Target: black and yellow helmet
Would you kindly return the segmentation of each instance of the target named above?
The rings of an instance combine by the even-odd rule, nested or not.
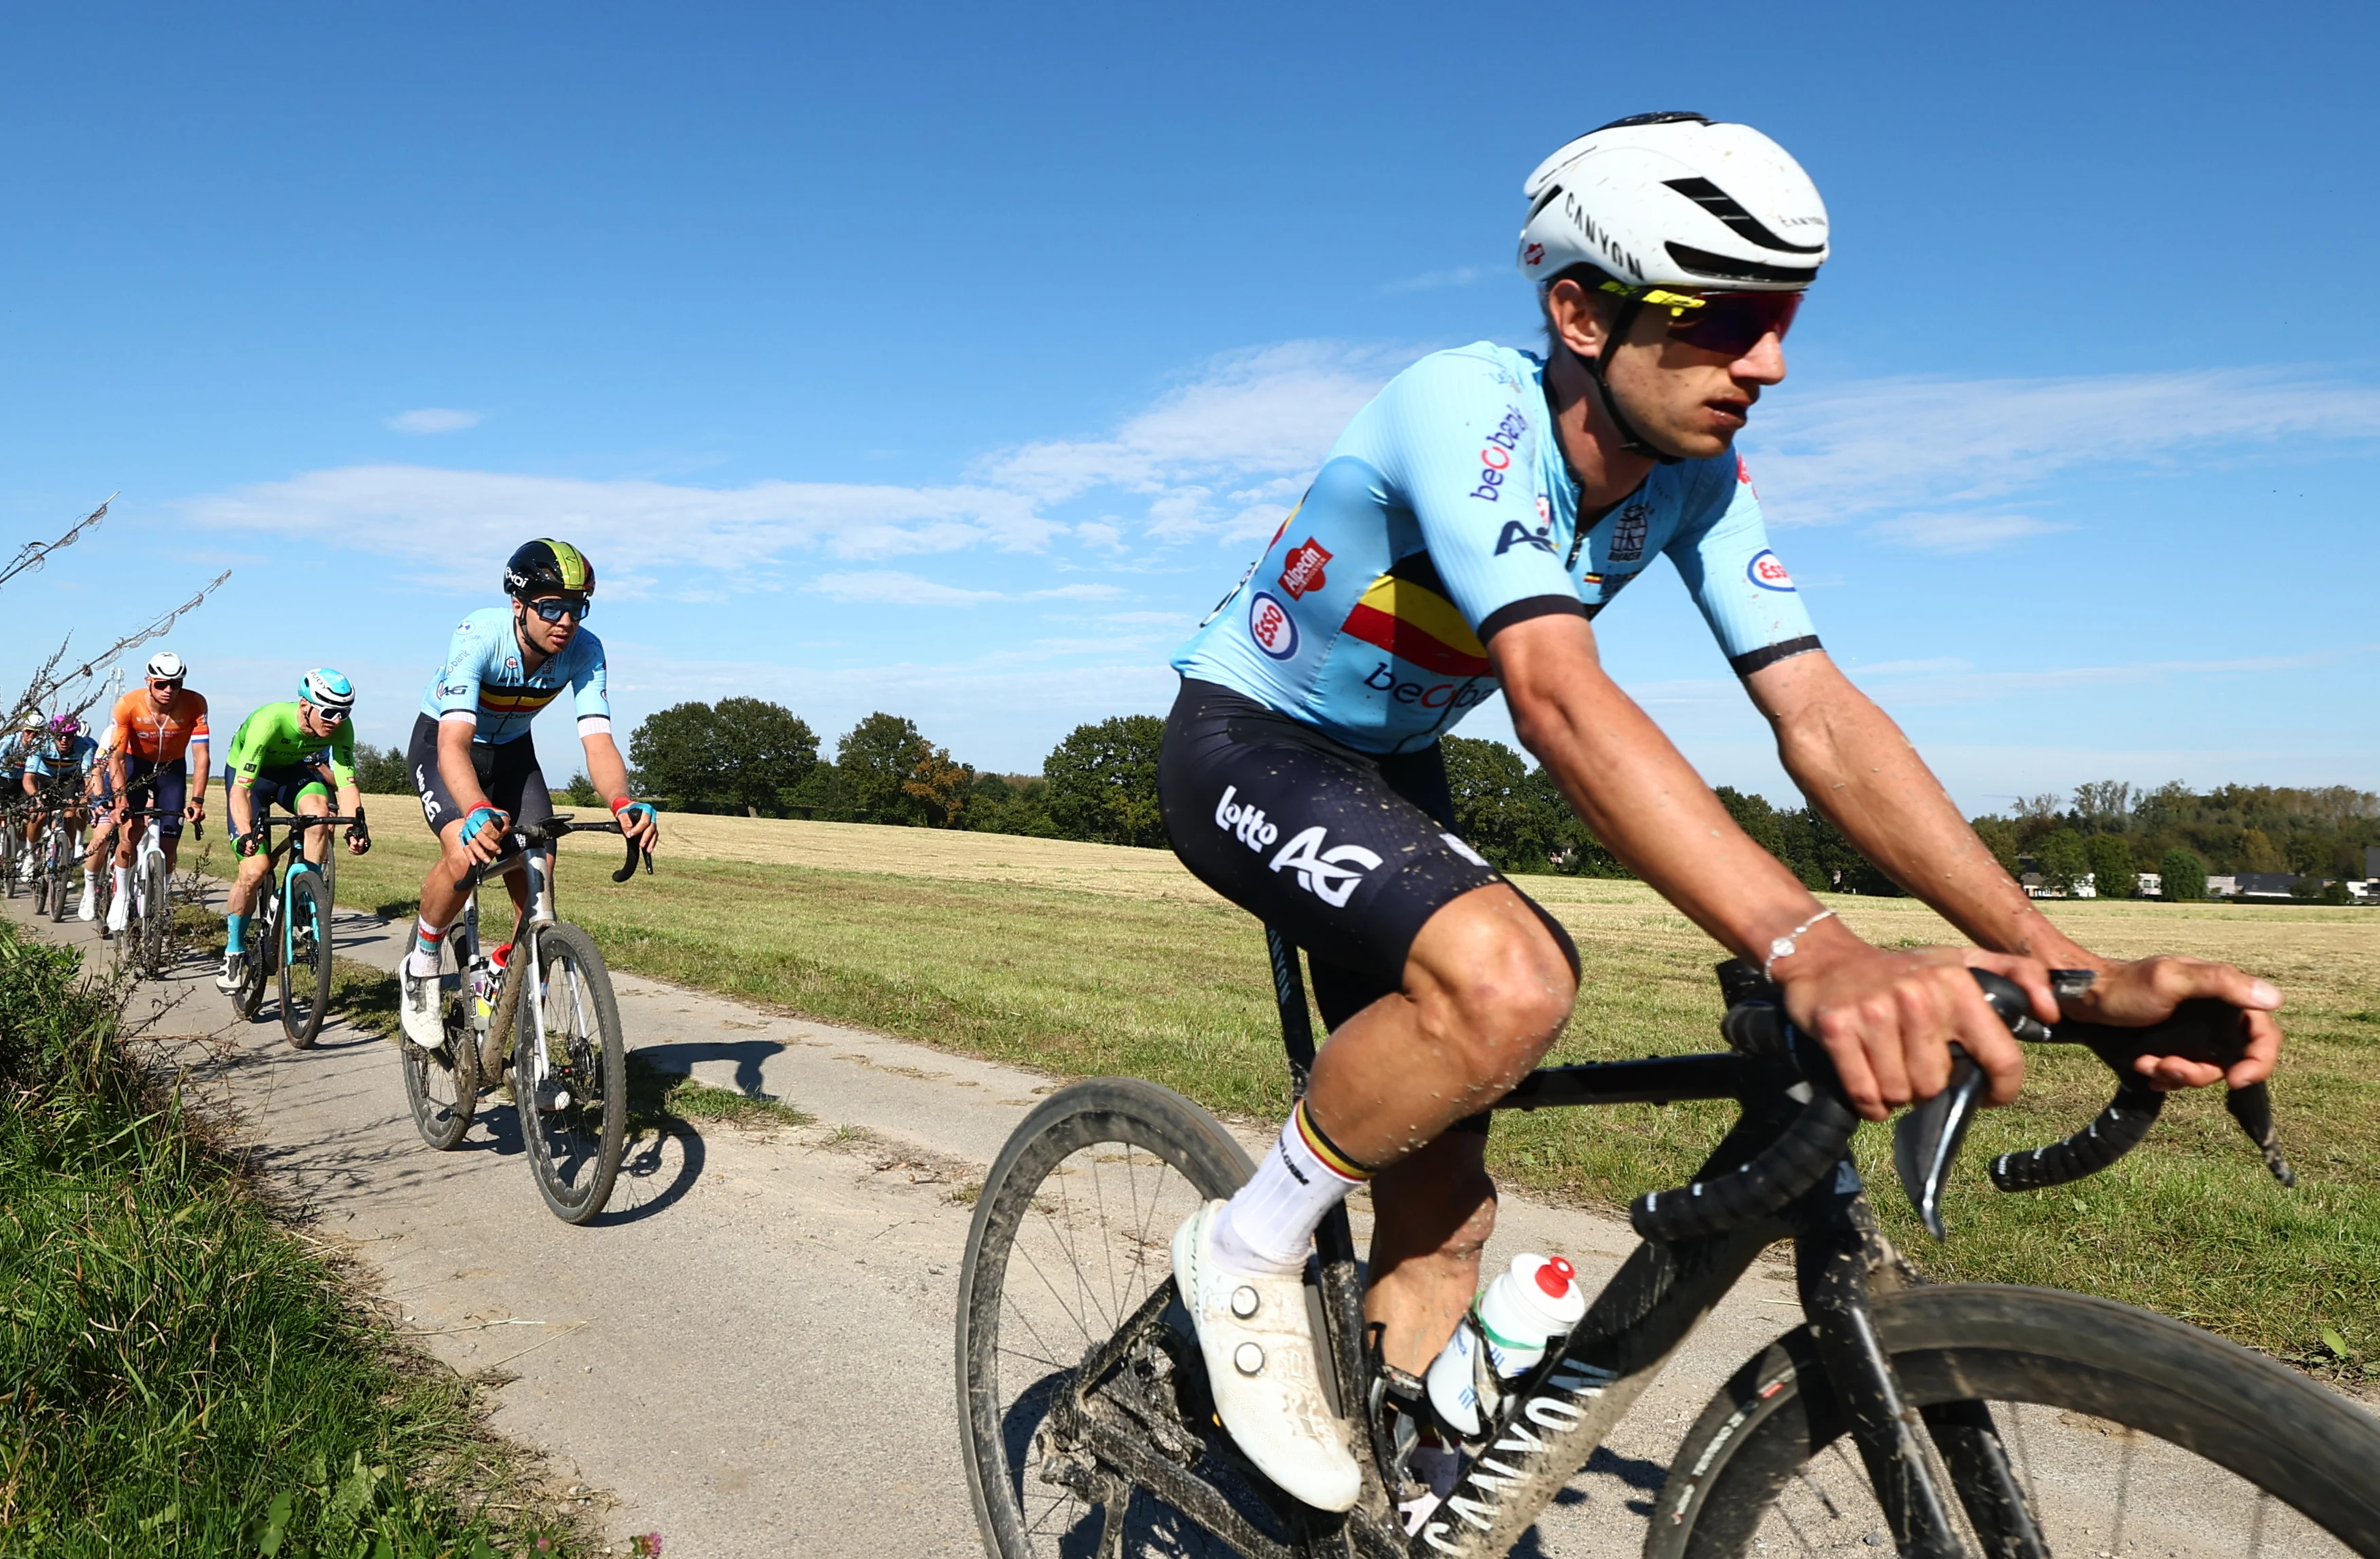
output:
[[[504,573],[504,590],[508,596],[524,598],[542,593],[567,592],[591,598],[596,588],[595,572],[588,559],[571,544],[552,538],[540,538],[522,545],[509,557]]]

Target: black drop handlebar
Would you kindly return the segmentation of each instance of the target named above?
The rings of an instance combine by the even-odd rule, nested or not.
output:
[[[625,864],[610,875],[615,883],[624,883],[635,873],[640,859],[649,876],[652,870],[651,852],[641,849],[633,839],[626,839],[622,826],[616,818],[589,823],[557,816],[540,824],[514,826],[504,830],[508,848],[492,860],[472,866],[455,884],[456,891],[468,893],[486,876],[507,873],[529,853],[553,844],[567,834],[578,832],[604,832],[623,835],[626,847]]]
[[[1721,982],[1732,1004],[1721,1022],[1721,1032],[1738,1053],[1774,1059],[1798,1079],[1784,1090],[1802,1109],[1772,1142],[1738,1168],[1639,1198],[1631,1205],[1631,1224],[1647,1239],[1671,1240],[1715,1233],[1781,1209],[1814,1188],[1840,1161],[1858,1125],[1823,1046],[1788,1021],[1776,990],[1739,965],[1721,965]],[[2110,1165],[2143,1140],[2165,1101],[2132,1065],[2143,1056],[2179,1056],[2228,1067],[2245,1053],[2239,1009],[2211,998],[2184,1002],[2163,1024],[2124,1029],[2073,1021],[2046,1025],[2031,1015],[2029,1000],[2013,982],[1987,971],[1972,971],[1990,1005],[2020,1040],[2082,1045],[2091,1049],[2119,1079],[2115,1098],[2089,1126],[2060,1142],[2029,1153],[2003,1154],[1991,1165],[1991,1179],[2003,1191],[2045,1188],[2081,1178]],[[1931,1232],[1942,1236],[1938,1204],[1942,1180],[1983,1094],[1985,1079],[1961,1047],[1954,1045],[1950,1087],[1901,1118],[1896,1136],[1896,1162],[1913,1205]],[[2227,1106],[2283,1186],[2294,1185],[2294,1174],[2278,1150],[2267,1088],[2258,1083],[2229,1090]],[[2060,993],[2076,995],[2088,985],[2087,975],[2058,972]]]

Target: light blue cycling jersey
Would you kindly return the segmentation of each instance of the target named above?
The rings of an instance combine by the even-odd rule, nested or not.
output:
[[[1483,342],[1430,355],[1399,375],[1347,426],[1303,499],[1246,577],[1172,661],[1182,674],[1230,687],[1360,751],[1387,754],[1423,749],[1497,690],[1483,644],[1508,624],[1556,611],[1596,615],[1659,555],[1669,556],[1739,675],[1819,645],[1790,574],[1769,548],[1756,494],[1734,454],[1658,466],[1636,491],[1579,534],[1577,495],[1554,433],[1538,357]]]
[[[446,660],[426,692],[419,712],[440,721],[468,719],[476,722],[475,741],[495,745],[526,737],[536,716],[566,687],[573,691],[580,736],[610,731],[604,650],[599,639],[581,628],[559,655],[550,658],[533,672],[525,672],[509,606],[485,608],[468,614],[455,632]]]
[[[38,777],[52,778],[73,778],[86,773],[94,760],[98,748],[96,740],[88,735],[77,735],[70,743],[67,752],[62,755],[56,751],[53,741],[44,741],[25,761],[25,769]]]
[[[40,738],[29,738],[28,733],[15,732],[0,736],[0,780],[17,781],[21,780],[31,744]]]

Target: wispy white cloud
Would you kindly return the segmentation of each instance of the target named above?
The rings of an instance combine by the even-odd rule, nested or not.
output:
[[[944,552],[983,545],[1026,551],[1045,548],[1059,527],[1017,492],[974,487],[937,488],[775,482],[734,489],[706,489],[638,479],[608,481],[401,465],[328,469],[196,499],[185,505],[190,517],[207,526],[303,536],[339,535],[353,547],[415,565],[427,577],[448,578],[460,560],[485,556],[491,538],[564,533],[608,558],[636,559],[638,569],[709,564],[723,554],[747,560],[762,584],[768,561],[791,552],[858,560]]]
[[[2294,655],[2135,662],[2113,665],[2058,667],[2020,671],[1977,671],[1961,661],[1886,663],[1848,669],[1855,680],[1899,673],[1888,689],[1878,690],[1879,700],[1895,708],[1967,704],[2165,682],[2179,677],[2253,676],[2326,666],[2380,651],[2380,644],[2344,645]]]
[[[1786,523],[1830,523],[1889,507],[1941,509],[1952,504],[1986,503],[2083,465],[2213,463],[2263,453],[2285,441],[2294,449],[2317,441],[2370,442],[2380,438],[2380,388],[2272,367],[2240,369],[2031,380],[1876,380],[1813,392],[1781,391],[1757,409],[1743,442],[1768,511]]]
[[[900,571],[882,570],[831,573],[816,576],[805,586],[841,601],[874,604],[947,607],[968,606],[1000,600],[1108,600],[1123,593],[1118,586],[1104,584],[1082,583],[1021,592],[959,587]]]
[[[2070,526],[2022,514],[1936,511],[1906,514],[1875,522],[1866,527],[1866,534],[1895,544],[1943,553],[1965,553],[1988,550],[2022,538],[2071,529]]]
[[[476,426],[482,420],[481,413],[472,410],[451,408],[427,407],[408,410],[385,418],[383,425],[395,431],[420,435],[444,433],[467,429]]]
[[[1383,296],[1392,296],[1470,285],[1490,275],[1502,273],[1500,268],[1463,266],[1427,272],[1382,284],[1378,291]]]

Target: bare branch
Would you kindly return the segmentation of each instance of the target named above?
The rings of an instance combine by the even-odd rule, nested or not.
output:
[[[139,630],[119,639],[106,649],[70,671],[59,671],[67,647],[64,644],[45,662],[6,719],[10,730],[26,715],[38,712],[57,692],[79,681],[93,677],[95,670],[118,655],[169,632],[180,617],[200,607],[206,598],[230,578],[232,571],[226,570],[184,603],[162,614]]]
[[[72,544],[104,517],[119,492],[112,494],[97,507],[74,524],[66,533],[52,541],[29,543],[4,566],[0,566],[0,586],[4,586],[21,573],[41,569],[51,554]]]

